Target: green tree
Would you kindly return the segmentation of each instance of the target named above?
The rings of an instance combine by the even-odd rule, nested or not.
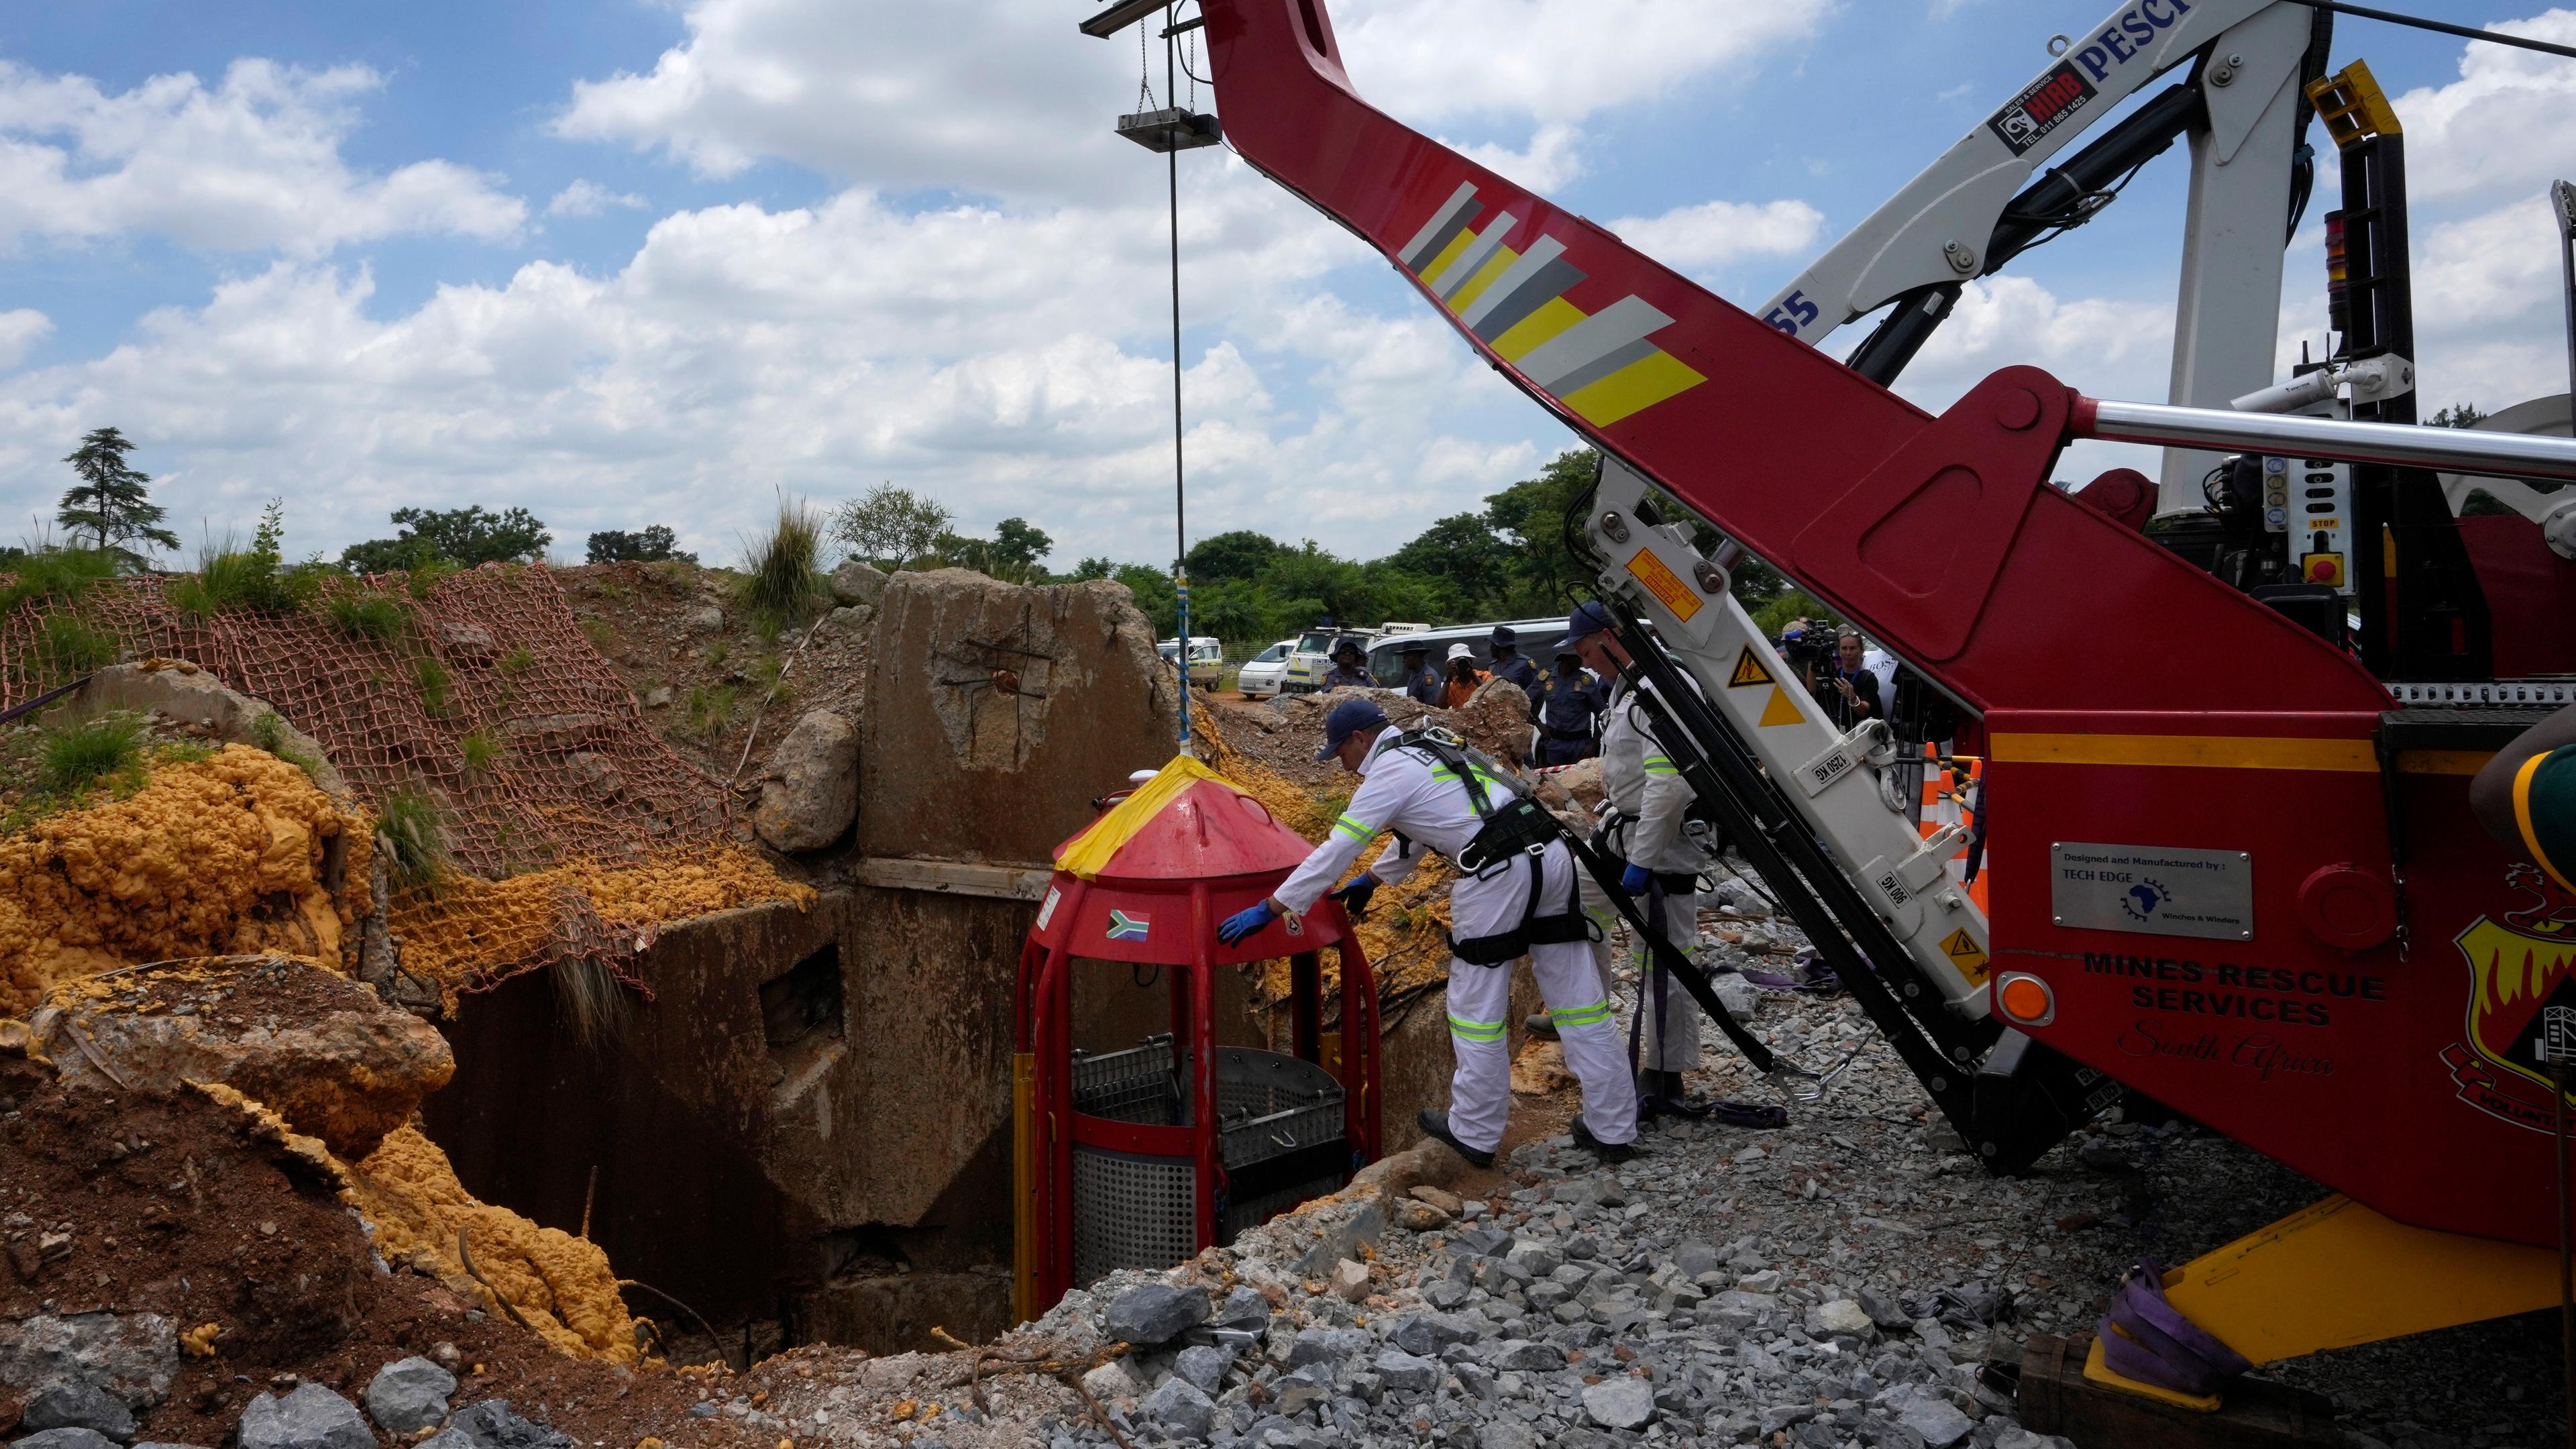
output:
[[[1279,555],[1289,551],[1286,545],[1259,532],[1248,530],[1235,530],[1206,538],[1190,548],[1184,558],[1192,582],[1227,579],[1252,581]]]
[[[1009,517],[997,524],[992,546],[996,556],[1027,571],[1037,571],[1042,562],[1052,551],[1052,539],[1048,534],[1018,517]]]
[[[697,554],[677,550],[675,533],[669,526],[656,524],[631,533],[620,530],[596,531],[588,536],[586,562],[596,564],[629,561],[647,562],[673,560],[693,564],[698,563]]]
[[[1599,468],[1599,453],[1592,448],[1564,450],[1549,461],[1535,478],[1523,480],[1486,499],[1485,521],[1510,547],[1510,585],[1500,611],[1524,617],[1560,612],[1577,590],[1591,579],[1593,570],[1574,555],[1564,541],[1564,521],[1575,499],[1591,486]]]
[[[126,457],[135,445],[113,426],[93,430],[82,437],[80,448],[65,458],[80,480],[62,496],[56,520],[71,535],[91,534],[98,551],[114,555],[125,568],[141,570],[149,560],[124,545],[135,540],[174,550],[180,546],[176,535],[160,524],[167,510],[150,502],[147,487],[151,476],[131,467]]]
[[[371,574],[414,568],[425,562],[441,562],[465,569],[489,562],[534,561],[553,540],[544,523],[524,508],[514,507],[495,514],[477,505],[455,510],[396,509],[390,516],[399,531],[395,538],[366,541],[344,549],[342,564],[355,572]]]
[[[1511,581],[1513,550],[1495,531],[1486,515],[1463,513],[1436,521],[1385,561],[1404,573],[1449,584],[1445,605],[1470,611],[1494,612],[1506,601]]]
[[[2469,429],[2487,418],[2489,414],[2474,404],[2465,402],[2451,405],[2436,412],[2428,421],[2431,426]]]
[[[942,536],[948,534],[954,519],[950,511],[929,497],[887,482],[839,508],[833,518],[832,535],[847,544],[855,555],[870,562],[898,568],[938,554]]]

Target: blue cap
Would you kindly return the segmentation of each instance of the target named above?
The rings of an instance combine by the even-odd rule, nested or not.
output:
[[[1362,731],[1387,726],[1388,718],[1377,703],[1365,699],[1353,699],[1337,703],[1326,717],[1326,743],[1316,757],[1318,762],[1331,759],[1353,734]]]
[[[1490,642],[1495,645],[1504,646],[1514,646],[1517,642],[1517,632],[1507,625],[1498,625],[1491,631]]]
[[[1606,606],[1598,601],[1585,601],[1570,615],[1567,635],[1555,646],[1560,650],[1571,649],[1577,641],[1597,632],[1614,627],[1614,622]]]

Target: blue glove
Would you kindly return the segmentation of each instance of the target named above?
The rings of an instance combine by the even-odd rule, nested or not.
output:
[[[1625,865],[1621,882],[1623,891],[1631,896],[1643,896],[1651,882],[1651,871],[1635,862]]]
[[[1265,900],[1227,918],[1219,925],[1217,933],[1221,942],[1229,946],[1238,944],[1245,938],[1259,931],[1276,919],[1276,914]]]
[[[1356,920],[1364,917],[1372,896],[1381,881],[1371,872],[1363,872],[1360,876],[1347,885],[1331,893],[1332,898],[1341,903],[1352,919]]]

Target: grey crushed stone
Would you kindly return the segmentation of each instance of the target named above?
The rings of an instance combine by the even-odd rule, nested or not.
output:
[[[1785,1057],[1818,1072],[1851,1058],[1820,1103],[1791,1103],[1787,1130],[1760,1132],[1696,1121],[1649,1125],[1638,1160],[1607,1170],[1563,1136],[1521,1144],[1505,1162],[1506,1181],[1443,1228],[1409,1232],[1380,1211],[1320,1203],[1167,1274],[1122,1272],[1073,1294],[1022,1333],[1074,1353],[1126,1335],[1103,1320],[1139,1288],[1164,1289],[1141,1304],[1200,1294],[1201,1315],[1099,1382],[1129,1438],[1239,1449],[1677,1445],[1935,1446],[1939,1449],[2068,1449],[2066,1441],[2026,1431],[1978,1366],[2014,1362],[2030,1333],[2088,1333],[2122,1270],[2144,1257],[2179,1263],[2314,1202],[2323,1190],[2249,1150],[2185,1124],[2109,1116],[2048,1154],[2022,1179],[1988,1177],[1849,1000],[1761,990],[1749,1026]],[[2335,1398],[2358,1449],[2502,1449],[2548,1442],[2559,1412],[2554,1321],[2513,1319],[2315,1356],[2268,1372]],[[1111,1439],[1070,1394],[1041,1377],[988,1382],[989,1417],[953,1386],[958,1356],[918,1355],[868,1364],[870,1398],[937,1396],[950,1449],[1097,1449]],[[1712,1031],[1697,1093],[1777,1101]],[[1376,1297],[1355,1305],[1304,1288],[1342,1258],[1368,1258]],[[824,1442],[853,1447],[894,1443],[893,1427],[836,1406]],[[828,1374],[809,1384],[764,1377],[783,1415],[808,1416],[824,1403]],[[1787,960],[1702,935],[1704,965],[1785,970]],[[1182,1434],[1162,1410],[1188,1401],[1174,1383],[1211,1402],[1204,1434]],[[1786,922],[1702,918],[1800,951],[1804,940]]]

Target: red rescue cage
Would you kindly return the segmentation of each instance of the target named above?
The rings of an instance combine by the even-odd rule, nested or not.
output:
[[[1017,979],[1014,1081],[1016,1312],[1025,1321],[1113,1268],[1165,1268],[1303,1201],[1336,1190],[1378,1153],[1380,1105],[1376,982],[1343,908],[1328,899],[1296,923],[1277,922],[1232,948],[1217,940],[1217,923],[1272,893],[1312,847],[1258,801],[1197,760],[1180,756],[1056,851],[1056,871],[1022,951]],[[1290,962],[1291,1053],[1218,1043],[1216,1008],[1226,969],[1285,955]],[[1154,983],[1168,983],[1168,1030],[1103,1052],[1076,1048],[1076,991]],[[1337,1051],[1323,1039],[1323,951],[1337,953],[1340,1005]]]

